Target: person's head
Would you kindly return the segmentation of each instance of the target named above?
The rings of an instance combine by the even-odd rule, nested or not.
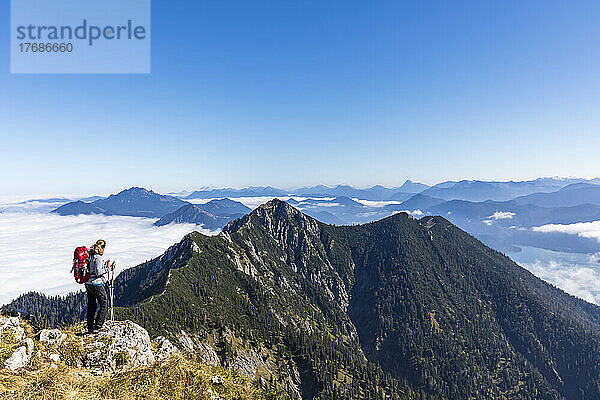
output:
[[[96,242],[95,244],[91,246],[91,251],[95,254],[103,255],[105,247],[106,247],[106,242],[103,240],[101,239],[97,241]]]

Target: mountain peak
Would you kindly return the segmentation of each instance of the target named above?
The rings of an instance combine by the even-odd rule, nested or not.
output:
[[[273,211],[285,209],[285,210],[289,210],[291,209],[295,210],[299,212],[299,211],[290,205],[286,202],[277,198],[275,198],[263,204],[262,204],[257,208],[260,208],[269,211],[269,210]]]
[[[311,218],[304,214],[298,209],[286,202],[276,198],[260,206],[250,214],[256,213],[260,217],[262,216],[275,221],[287,221]]]
[[[112,194],[107,198],[99,199],[90,203],[78,202],[67,203],[52,211],[61,215],[97,214],[133,216],[142,217],[159,218],[174,211],[186,203],[180,199],[170,196],[159,194],[141,187],[131,187],[116,194]]]
[[[277,198],[274,198],[266,203],[262,204],[250,213],[249,216],[256,216],[263,222],[267,222],[264,220],[281,221],[288,221],[299,216],[304,214],[296,208],[288,203]]]
[[[310,221],[317,223],[314,219],[305,215],[300,211],[286,202],[275,198],[266,203],[262,204],[250,213],[240,218],[229,223],[223,228],[223,232],[228,233],[234,233],[244,226],[250,226],[257,224],[264,227],[269,231],[273,230],[275,226],[281,226],[285,224],[297,224],[303,222]]]
[[[173,222],[180,223],[192,223],[198,225],[202,225],[204,228],[213,230],[222,228],[228,222],[243,216],[252,210],[238,202],[227,199],[216,199],[204,204],[196,204],[188,203],[171,213],[165,215],[153,224],[157,226],[161,226],[169,224]]]
[[[418,182],[414,182],[409,179],[408,178],[398,190],[410,193],[417,193],[429,188],[429,186]]]
[[[131,188],[123,190],[116,195],[114,196],[121,196],[125,195],[136,196],[146,196],[157,195],[156,193],[151,190],[146,189],[142,187],[131,187]]]

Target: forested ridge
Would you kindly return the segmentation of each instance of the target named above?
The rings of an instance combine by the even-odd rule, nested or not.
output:
[[[263,346],[269,349],[282,367],[290,363],[299,368],[303,398],[526,399],[600,399],[600,309],[545,283],[510,260],[439,217],[415,219],[403,213],[366,225],[338,227],[322,224],[281,201],[274,200],[228,225],[219,236],[207,237],[194,231],[162,256],[119,274],[117,281],[117,316],[138,322],[152,333],[173,337],[182,330],[208,336],[229,328],[249,347]],[[41,325],[64,325],[83,317],[82,294],[56,299],[29,292],[5,308],[16,307],[32,311]],[[218,344],[224,355],[236,351],[234,345],[226,340]]]

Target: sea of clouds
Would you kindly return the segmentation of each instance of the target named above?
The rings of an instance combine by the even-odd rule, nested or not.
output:
[[[90,215],[72,216],[61,216],[48,213],[62,202],[29,201],[23,196],[0,197],[0,305],[7,303],[23,293],[30,291],[37,291],[52,295],[81,290],[82,286],[75,283],[70,271],[74,248],[83,245],[88,246],[101,238],[107,241],[105,258],[117,261],[117,272],[158,256],[188,233],[195,230],[208,235],[217,234],[192,224],[173,224],[161,227],[153,226],[155,219],[115,216]],[[574,295],[600,305],[600,254],[592,255],[555,252],[532,248],[523,248],[523,252],[509,254],[514,260],[537,276]],[[546,225],[532,229],[542,232],[561,232],[600,240],[600,221],[564,225]],[[271,199],[264,197],[234,199],[254,208]],[[494,219],[509,218],[512,216],[497,214]],[[201,199],[193,202],[204,203],[211,199]],[[385,205],[368,203],[371,207]],[[298,202],[307,198],[294,197]],[[35,196],[42,198],[53,196]]]
[[[196,230],[206,234],[215,234],[193,224],[173,224],[162,227],[153,226],[155,219],[115,216],[90,215],[72,216],[62,216],[32,210],[36,207],[22,207],[12,206],[3,208],[0,214],[0,305],[9,302],[24,292],[39,291],[48,294],[64,294],[82,289],[82,285],[76,284],[70,271],[75,247],[84,245],[88,247],[100,238],[107,241],[105,259],[116,260],[118,272],[160,255],[171,245],[181,240],[186,234]]]
[[[545,225],[538,227],[534,227],[533,230],[541,232],[558,232],[570,234],[574,234],[582,237],[595,239],[600,242],[600,221],[592,221],[594,222],[589,222],[569,224],[564,225],[558,224],[551,224]]]
[[[512,256],[517,262],[537,276],[551,283],[567,292],[590,302],[600,305],[600,254],[580,254],[556,252],[525,247],[522,253],[517,253]],[[535,232],[560,232],[598,240],[600,243],[600,221],[582,223],[566,224],[550,224],[532,228]]]
[[[529,247],[523,247],[523,252],[510,254],[515,261],[538,277],[550,283],[571,294],[581,298],[589,302],[600,305],[600,254],[585,254],[557,252]]]
[[[231,197],[230,199],[239,202],[252,209],[256,208],[260,205],[266,203],[275,197],[269,196],[271,197],[260,196],[262,197],[239,197],[235,198]],[[214,199],[211,198],[205,199],[187,199],[186,197],[185,201],[196,204],[204,204]],[[305,197],[294,197],[286,196],[279,199],[284,200],[289,200],[291,197],[299,201],[307,198]]]

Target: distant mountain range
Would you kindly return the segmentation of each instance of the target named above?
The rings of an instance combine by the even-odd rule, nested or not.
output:
[[[188,199],[205,199],[231,197],[233,198],[246,197],[275,197],[284,196],[287,194],[285,191],[268,186],[264,187],[251,187],[240,189],[227,188],[219,189],[209,189],[193,191],[193,192],[184,198]]]
[[[231,198],[250,197],[282,197],[291,196],[316,198],[333,197],[345,197],[376,201],[395,200],[406,200],[412,194],[417,193],[428,188],[425,184],[414,182],[407,180],[402,186],[394,188],[389,188],[379,185],[364,189],[360,189],[347,185],[338,185],[333,187],[322,185],[286,190],[278,189],[270,186],[260,187],[251,187],[239,189],[226,188],[220,189],[204,189],[195,191],[184,198],[187,199],[201,199],[220,198],[227,197]]]
[[[328,224],[339,225],[361,224],[381,219],[401,211],[407,211],[416,216],[441,215],[495,248],[504,251],[519,251],[518,246],[525,245],[560,251],[589,253],[600,251],[600,244],[594,239],[559,233],[547,233],[536,231],[531,228],[548,224],[570,224],[600,220],[600,180],[540,178],[532,181],[514,182],[472,181],[444,182],[431,187],[410,181],[397,188],[388,188],[378,185],[365,189],[359,189],[345,185],[330,187],[321,185],[293,190],[289,193],[269,186],[240,189],[205,189],[191,193],[186,198],[190,200],[213,199],[205,204],[193,204],[176,196],[162,195],[149,190],[135,187],[110,196],[89,202],[81,201],[70,202],[52,211],[60,215],[94,214],[117,215],[158,218],[157,226],[173,223],[189,223],[202,225],[211,230],[221,229],[228,222],[251,211],[248,207],[225,196],[236,198],[279,197],[308,215]],[[67,200],[62,198],[34,200],[51,203]]]
[[[420,192],[425,195],[446,200],[486,201],[484,200],[504,201],[513,199],[516,197],[529,195],[535,193],[554,192],[568,185],[580,183],[591,183],[600,184],[600,179],[588,180],[574,178],[570,179],[540,178],[532,181],[507,182],[481,181],[476,180],[472,181],[465,180],[457,182],[443,182]]]
[[[52,211],[60,215],[99,214],[155,218],[159,218],[176,210],[187,203],[176,197],[158,194],[152,191],[137,187],[131,188],[109,196],[110,197],[97,200],[87,203],[82,201],[70,202]]]
[[[392,199],[394,197],[399,197],[403,199],[409,198],[417,187],[427,188],[428,186],[421,184],[417,184],[407,181],[401,188],[389,188],[379,185],[364,189],[359,189],[346,185],[339,185],[334,187],[330,187],[322,185],[311,187],[297,189],[292,191],[292,195],[303,197],[319,198],[326,197],[341,197],[356,198],[366,200],[379,201]]]
[[[497,249],[504,251],[519,251],[515,246],[525,245],[558,251],[592,253],[600,252],[600,244],[597,240],[563,233],[544,233],[535,231],[529,228],[550,224],[570,224],[600,220],[600,185],[578,183],[571,184],[551,193],[537,193],[520,197],[507,201],[487,201],[477,202],[461,200],[452,200],[446,201],[421,193],[398,205],[389,205],[384,208],[390,212],[404,210],[417,211],[423,215],[440,215]]]
[[[600,244],[597,240],[563,233],[541,233],[530,228],[550,224],[570,224],[600,220],[600,185],[585,183],[571,183],[551,193],[536,193],[517,197],[513,200],[501,201],[474,201],[453,199],[447,200],[427,195],[432,192],[431,188],[412,196],[406,201],[379,206],[363,204],[347,197],[337,197],[333,199],[324,199],[288,200],[289,204],[297,207],[305,213],[323,222],[338,225],[346,225],[364,223],[387,217],[397,212],[406,211],[418,216],[441,215],[482,240],[490,246],[503,251],[519,251],[519,246],[532,246],[558,251],[592,253],[600,251]],[[464,194],[470,190],[472,195],[477,188],[485,188],[486,194],[499,193],[508,194],[507,187],[515,193],[521,193],[536,187],[549,189],[558,184],[555,180],[525,182],[526,189],[514,189],[515,183],[504,184],[475,182],[449,183],[442,184],[438,194],[443,189],[447,196],[450,189],[458,185],[457,191]]]
[[[200,358],[209,354],[215,363],[239,370],[243,368],[260,385],[278,384],[292,399],[504,399],[575,400],[600,398],[600,308],[570,295],[545,282],[439,216],[416,219],[403,212],[369,224],[337,227],[319,222],[282,201],[272,200],[241,218],[230,222],[219,235],[208,237],[194,231],[157,258],[121,272],[115,282],[116,319],[130,319],[144,326],[152,336],[161,335],[192,349]],[[32,311],[38,323],[70,325],[84,318],[84,293],[55,298],[28,292],[4,308]],[[363,208],[345,198],[336,199],[347,207]],[[484,216],[496,208],[483,205],[478,215]],[[260,379],[263,372],[268,372],[273,380]]]
[[[331,200],[323,199],[308,199],[299,201],[292,199],[288,200],[288,203],[301,210],[308,215],[322,222],[335,225],[344,225],[356,223],[360,221],[369,222],[373,220],[373,212],[371,207],[368,207],[356,201],[344,196],[340,196]]]
[[[536,193],[515,198],[514,201],[520,204],[531,204],[543,207],[569,207],[584,204],[591,204],[600,205],[600,185],[596,184],[582,183],[577,183],[566,186],[555,192],[549,193]]]
[[[233,198],[246,197],[282,197],[291,196],[317,198],[330,197],[345,197],[376,201],[404,201],[410,198],[412,194],[420,193],[445,200],[452,200],[483,201],[487,200],[504,201],[531,194],[553,192],[572,184],[600,184],[600,179],[587,180],[576,178],[561,179],[557,178],[541,178],[530,181],[511,181],[505,182],[470,180],[442,182],[431,187],[424,184],[407,180],[401,186],[390,188],[378,185],[363,189],[357,188],[347,185],[328,186],[322,185],[286,190],[276,188],[269,186],[238,189],[227,188],[221,189],[204,189],[192,192],[185,198],[189,199]]]
[[[164,216],[153,224],[157,226],[163,226],[172,223],[190,223],[204,226],[206,229],[215,230],[223,228],[227,223],[234,219],[239,218],[251,211],[251,209],[238,202],[227,199],[212,200],[205,204],[187,204],[183,206],[175,211]]]
[[[72,200],[62,197],[57,197],[53,198],[35,199],[34,199],[23,201],[18,203],[18,204],[37,203],[64,203],[69,202]]]
[[[543,193],[555,192],[562,188],[575,185],[584,195],[585,189],[600,185],[600,178],[587,180],[576,178],[563,179],[555,178],[540,178],[532,181],[503,182],[468,180],[443,182],[430,187],[424,184],[407,180],[401,186],[390,188],[378,185],[363,189],[357,188],[347,185],[328,186],[322,185],[286,190],[275,188],[270,186],[252,187],[239,189],[229,188],[217,189],[205,188],[191,192],[187,191],[173,192],[167,195],[182,200],[232,198],[277,197],[283,198],[291,196],[299,197],[320,198],[348,197],[362,200],[379,201],[406,201],[413,195],[418,193],[443,200],[454,200],[483,201],[487,200],[502,201],[523,197],[523,201],[527,202],[527,196],[533,195],[543,201]],[[20,204],[31,202],[52,203],[73,201],[66,198],[50,198],[29,200]],[[100,196],[93,196],[77,200],[87,203],[107,199]],[[569,202],[579,204],[576,199]],[[97,204],[102,209],[102,202]],[[143,190],[141,187],[132,189]],[[569,204],[554,204],[565,206]]]
[[[205,204],[194,205],[188,202],[172,196],[158,194],[152,191],[137,187],[133,187],[108,197],[90,202],[78,201],[68,203],[59,207],[51,212],[62,215],[98,214],[156,218],[160,218],[154,225],[161,226],[171,223],[191,223],[205,226],[205,228],[213,230],[222,228],[226,223],[251,211],[249,208],[238,202],[227,199],[213,200]]]

